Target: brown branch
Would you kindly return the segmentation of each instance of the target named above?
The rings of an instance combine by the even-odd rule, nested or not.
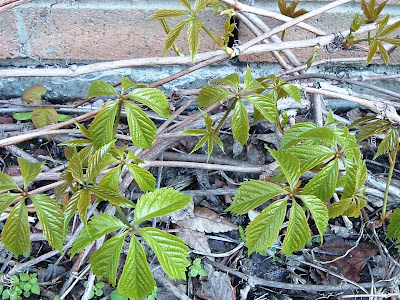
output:
[[[1,1],[0,4],[0,13],[8,10],[13,8],[24,4],[33,1],[31,0],[9,0],[7,1]]]

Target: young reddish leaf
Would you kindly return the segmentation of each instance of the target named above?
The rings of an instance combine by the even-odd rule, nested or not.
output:
[[[30,237],[30,232],[28,220],[28,215],[24,201],[19,201],[13,208],[10,214],[7,219],[6,223],[2,231],[1,236],[1,241],[7,248],[10,251],[17,257],[21,254],[29,253],[31,248]]]
[[[90,260],[90,264],[94,274],[98,276],[106,278],[112,286],[115,286],[116,284],[118,265],[120,256],[127,232],[126,230],[124,233],[116,235],[108,240],[97,250],[91,255]]]
[[[308,225],[306,216],[302,207],[293,200],[291,210],[289,218],[289,222],[287,230],[282,246],[282,252],[288,257],[294,252],[304,247],[311,237],[310,233],[310,229]]]
[[[197,52],[199,48],[200,44],[200,33],[202,26],[201,22],[196,18],[190,18],[188,22],[188,27],[187,36],[189,45],[189,49],[191,57],[193,64],[195,61],[195,55]]]
[[[18,187],[14,179],[10,176],[4,173],[0,172],[0,191],[8,190],[17,189]]]
[[[63,251],[64,236],[64,232],[63,223],[64,215],[58,204],[51,198],[44,194],[35,194],[31,195],[28,195],[34,205],[36,210],[37,215],[41,224],[43,230],[43,234],[49,242],[51,246],[61,252]]]
[[[39,102],[41,99],[42,95],[46,93],[46,89],[44,86],[40,85],[33,85],[25,90],[21,98],[24,102],[33,104]]]
[[[329,163],[313,178],[309,181],[303,189],[303,195],[313,195],[315,196],[324,202],[328,201],[332,196],[336,189],[336,185],[339,171],[339,165],[338,160],[335,159]]]
[[[106,144],[110,142],[114,139],[113,133],[113,129],[117,110],[118,104],[117,100],[108,104],[104,106],[100,112],[99,112],[91,123],[89,129],[89,134],[90,138],[97,147],[101,147]]]
[[[299,196],[296,196],[302,200],[304,204],[311,213],[320,235],[321,241],[321,245],[323,242],[323,235],[328,225],[328,220],[329,220],[327,207],[321,200],[314,196],[310,195],[298,195]]]
[[[161,116],[167,118],[171,117],[169,110],[169,103],[164,93],[157,89],[153,88],[139,88],[135,89],[128,94],[128,97],[137,101],[149,107],[155,112]]]
[[[199,95],[197,101],[198,105],[203,108],[208,107],[214,104],[215,103],[223,101],[234,96],[233,94],[226,89],[220,86],[212,85],[206,85],[200,90]]]
[[[117,230],[124,228],[129,228],[123,222],[114,216],[104,213],[99,214],[101,215],[93,216],[91,219],[84,228],[83,228],[78,237],[75,241],[70,251],[69,251],[72,257],[77,253],[81,251],[88,245],[103,236]]]
[[[244,214],[253,209],[257,207],[270,199],[280,194],[284,194],[285,192],[281,187],[276,184],[259,180],[252,180],[243,182],[234,195],[232,204],[225,210],[233,212],[236,214]]]
[[[132,175],[142,191],[153,191],[155,188],[155,179],[153,175],[148,171],[136,165],[131,164],[127,164],[128,169]]]
[[[257,252],[266,251],[275,242],[278,237],[279,232],[282,226],[286,213],[287,199],[282,199],[274,202],[266,208],[247,226],[246,231],[246,243],[248,247],[249,255],[257,250]]]
[[[37,107],[33,110],[32,115],[32,120],[34,124],[35,128],[41,128],[58,122],[58,116],[56,110],[52,107]]]
[[[164,9],[160,10],[158,10],[154,12],[153,16],[149,20],[149,21],[161,18],[171,18],[175,17],[188,16],[188,14],[180,10]]]
[[[190,196],[186,196],[179,192],[171,188],[163,188],[161,189],[157,189],[153,192],[150,192],[142,196],[137,202],[135,210],[134,220],[134,224],[136,225],[147,220],[152,218],[161,216],[183,208],[187,206],[193,198]]]
[[[151,148],[156,135],[156,127],[152,120],[148,117],[146,113],[141,110],[139,106],[134,103],[130,101],[124,101],[126,113],[130,131],[131,138],[133,143],[136,147],[143,148]]]
[[[370,41],[369,45],[369,49],[367,57],[366,64],[370,64],[372,60],[377,52],[378,48],[378,44],[377,40],[374,39]]]
[[[166,273],[173,279],[186,279],[186,262],[188,255],[189,250],[182,239],[173,235],[164,232],[156,228],[147,227],[145,228],[138,228],[138,231],[150,246],[156,255],[161,265]]]
[[[122,274],[119,281],[117,289],[123,295],[135,299],[141,299],[148,296],[153,290],[156,283],[153,278],[152,274],[147,263],[146,255],[138,240],[135,236],[132,236],[129,249]]]
[[[237,100],[234,111],[232,121],[232,130],[233,136],[235,140],[239,141],[242,146],[247,142],[249,135],[249,130],[250,128],[248,118],[247,111],[245,106],[241,100]]]
[[[88,98],[105,96],[114,95],[118,97],[118,93],[116,91],[113,86],[101,80],[95,80],[90,86],[88,90],[87,97]]]
[[[18,157],[18,163],[20,167],[21,175],[23,179],[25,188],[26,189],[27,187],[38,174],[42,172],[42,165],[45,163],[32,163],[21,157]]]

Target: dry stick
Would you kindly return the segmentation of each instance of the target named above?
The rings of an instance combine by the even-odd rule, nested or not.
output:
[[[40,161],[39,161],[31,155],[27,153],[18,147],[14,145],[10,145],[5,147],[6,150],[12,153],[18,157],[24,158],[26,160],[32,163],[40,163]],[[48,171],[51,169],[45,165],[42,166],[42,167],[44,171]]]
[[[96,110],[74,118],[70,120],[63,122],[47,126],[39,129],[33,130],[25,134],[4,139],[0,140],[0,148],[10,145],[19,143],[37,137],[44,135],[60,134],[69,133],[69,130],[61,130],[59,129],[69,125],[75,124],[73,123],[83,121],[94,116],[101,111],[101,108]]]
[[[221,0],[221,2],[223,2],[228,5],[234,8],[236,11],[241,12],[245,12],[252,13],[254,14],[272,18],[285,22],[289,22],[293,20],[293,18],[282,15],[282,14],[269,11],[240,3],[235,0]],[[319,35],[323,35],[327,34],[323,31],[310,25],[301,22],[296,25],[301,28],[316,34]]]
[[[339,292],[357,289],[364,288],[369,288],[371,285],[371,283],[361,283],[356,286],[348,284],[346,285],[324,285],[302,284],[292,284],[288,283],[265,280],[254,276],[248,275],[225,266],[219,263],[212,261],[207,258],[203,259],[216,268],[220,270],[248,281],[250,285],[254,286],[258,285],[273,288],[291,290],[298,290],[305,291],[310,293],[327,292]],[[382,282],[377,284],[377,286],[387,286],[387,282]]]
[[[352,1],[350,0],[338,0],[333,2],[314,10],[307,13],[294,19],[274,28],[268,32],[264,33],[264,34],[249,41],[237,47],[241,54],[247,49],[252,46],[260,42],[265,39],[270,37],[284,30],[294,26],[301,22],[321,14],[329,10]],[[260,45],[263,46],[270,46],[268,45]],[[320,38],[316,38],[317,41]],[[277,49],[280,50],[282,49]]]
[[[372,81],[381,80],[392,79],[396,79],[400,77],[400,73],[396,74],[384,74],[377,76],[370,76],[362,77],[350,78],[354,80],[365,81]]]
[[[247,16],[248,15],[238,14],[238,17],[241,22],[244,23],[255,36],[258,36],[262,34],[261,30],[260,30],[251,22]],[[287,70],[291,69],[290,65],[285,61],[278,51],[272,51],[272,54],[273,56],[278,62],[280,64],[282,68]],[[267,40],[262,41],[266,44],[269,44],[269,41]]]
[[[344,78],[340,78],[336,76],[332,75],[313,73],[310,73],[306,74],[296,75],[289,78],[285,79],[287,81],[291,81],[300,79],[319,78],[325,79],[328,80],[332,80],[356,85],[380,92],[400,99],[400,93],[395,92],[387,89],[376,86],[366,83],[355,80]]]
[[[347,100],[352,102],[366,107],[370,109],[379,115],[382,115],[392,122],[400,124],[400,117],[397,113],[395,108],[390,105],[378,102],[375,102],[356,97],[348,95],[345,95],[338,93],[325,90],[308,87],[301,85],[296,85],[301,89],[307,92],[318,94],[334,98],[342,99]]]
[[[0,13],[8,10],[18,6],[29,2],[33,0],[9,0],[7,1],[1,1],[0,4]]]
[[[215,164],[201,163],[188,162],[174,161],[151,161],[149,160],[140,165],[140,166],[144,168],[157,167],[161,167],[161,166],[165,167],[186,168],[200,169],[211,170],[216,170],[236,172],[251,173],[255,173],[257,174],[265,172],[270,172],[272,168],[275,168],[275,162],[268,165],[256,167],[242,167],[236,166]]]
[[[248,13],[243,13],[248,19],[264,32],[267,32],[271,30],[258,16]],[[293,53],[291,50],[287,49],[282,49],[281,51],[293,65],[297,67],[301,65],[301,63]],[[274,35],[270,37],[271,41],[275,43],[280,43],[283,41],[276,35]]]

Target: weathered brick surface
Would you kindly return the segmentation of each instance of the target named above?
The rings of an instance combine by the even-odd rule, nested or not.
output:
[[[95,2],[87,0],[76,0],[77,5],[51,5],[43,0],[37,0],[28,5],[21,6],[11,11],[0,14],[0,59],[20,57],[25,56],[18,51],[19,43],[28,37],[29,54],[34,58],[76,61],[96,61],[161,56],[163,52],[163,44],[166,35],[158,21],[147,21],[153,12],[155,7],[166,8],[180,8],[174,1],[122,0],[118,2],[102,0]],[[345,8],[336,13],[327,13],[307,21],[309,23],[330,33],[348,28],[352,20],[354,13],[346,13]],[[367,54],[363,51],[344,51],[340,50],[335,53],[329,53],[325,48],[318,52],[317,59],[362,56]],[[216,15],[211,17],[209,13],[202,15],[203,20],[218,37],[223,27],[223,17]],[[288,30],[285,37],[286,40],[301,40],[314,37],[313,33],[295,27]],[[240,60],[249,61],[275,61],[270,53],[265,54],[242,56]],[[202,42],[200,52],[217,49],[217,45],[203,32],[201,38]],[[25,37],[21,37],[21,31],[17,29],[14,12],[17,9],[24,18],[26,31]],[[305,62],[310,56],[312,49],[292,49],[301,61]],[[240,29],[240,44],[254,37],[243,24]],[[183,53],[188,54],[185,31],[177,44]],[[276,1],[256,1],[257,5],[270,9],[276,6]],[[393,63],[400,63],[400,50],[395,50],[391,57]],[[266,22],[271,28],[281,24],[279,21],[268,19]],[[313,0],[305,0],[301,3],[306,7],[312,5]],[[390,0],[390,6],[400,5],[400,0]],[[353,2],[348,7],[353,10],[360,5]],[[166,55],[175,55],[171,49]],[[171,20],[171,26],[177,23]],[[327,2],[330,0],[322,0],[318,2]]]
[[[15,17],[13,13],[9,11],[0,14],[0,59],[5,59],[15,57],[18,50],[17,24]]]

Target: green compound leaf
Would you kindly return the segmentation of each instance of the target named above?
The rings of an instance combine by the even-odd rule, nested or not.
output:
[[[57,111],[52,107],[36,107],[33,111],[32,113],[32,117],[31,117],[34,124],[35,128],[40,128],[45,127],[51,124],[57,123],[58,122],[58,118]]]
[[[179,36],[185,26],[188,22],[188,19],[187,19],[179,22],[168,34],[165,40],[164,45],[164,51],[163,55],[171,48]]]
[[[317,145],[302,145],[298,146],[294,146],[288,149],[287,152],[292,154],[296,156],[296,157],[300,159],[300,173],[303,174],[313,168],[317,165],[322,163],[332,157],[334,154],[333,150],[325,146]]]
[[[242,183],[238,189],[233,198],[233,202],[227,210],[239,215],[244,214],[253,209],[257,207],[270,199],[280,194],[284,194],[285,192],[282,188],[277,185],[272,183],[259,180],[252,180]]]
[[[313,195],[325,202],[331,199],[332,196],[336,189],[337,180],[339,171],[339,165],[338,160],[335,159],[328,164],[313,178],[309,181],[303,189],[303,195]]]
[[[381,57],[384,62],[386,66],[388,66],[390,58],[389,57],[388,51],[387,51],[382,43],[378,41],[377,44]]]
[[[4,173],[0,172],[0,191],[15,189],[19,188],[18,187],[14,179],[10,176]]]
[[[390,121],[377,119],[376,121],[367,124],[363,126],[358,134],[357,139],[357,141],[361,141],[366,138],[375,134],[383,132],[386,129],[391,126],[391,125]]]
[[[72,139],[62,143],[58,144],[58,146],[78,147],[83,147],[88,145],[92,142],[90,140],[82,138],[77,138],[79,139]]]
[[[282,199],[274,202],[266,208],[247,226],[246,231],[246,243],[248,247],[249,255],[255,251],[259,252],[266,251],[275,242],[278,237],[279,232],[282,226],[286,213],[287,199]]]
[[[299,88],[291,84],[283,84],[282,86],[281,84],[281,89],[282,89],[291,97],[296,101],[301,104],[301,93]]]
[[[239,141],[242,146],[247,142],[249,135],[249,127],[250,129],[248,118],[247,111],[245,106],[241,100],[237,100],[234,111],[232,121],[232,130],[233,136],[235,140]]]
[[[398,251],[400,251],[400,243],[399,245],[400,239],[400,209],[395,209],[389,218],[389,223],[387,231],[386,239],[391,238],[396,239],[396,240]]]
[[[86,224],[87,222],[87,211],[89,206],[91,202],[91,196],[89,190],[85,190],[87,189],[83,190],[82,190],[77,201],[77,208],[80,219]]]
[[[298,138],[305,133],[313,129],[317,128],[317,125],[314,123],[307,122],[305,123],[300,123],[296,124],[288,129],[284,134],[281,141],[281,145],[280,150],[286,150],[291,147],[299,143],[299,142]]]
[[[64,235],[63,220],[64,222],[64,215],[58,204],[51,198],[44,194],[35,194],[31,195],[28,195],[34,205],[38,217],[40,222],[43,229],[43,234],[49,242],[51,246],[61,252],[63,251]]]
[[[90,138],[97,147],[101,147],[106,144],[110,142],[114,139],[113,133],[113,129],[117,110],[118,102],[116,101],[105,105],[102,109],[96,116],[90,125],[89,130],[89,134]]]
[[[175,17],[188,16],[187,13],[184,12],[180,10],[164,9],[160,10],[157,10],[153,15],[151,19],[148,20],[153,20],[161,18],[168,18]]]
[[[18,162],[20,169],[22,178],[23,178],[25,190],[27,187],[32,181],[36,176],[40,174],[42,170],[42,165],[45,163],[32,163],[21,157],[18,157]]]
[[[191,9],[190,0],[179,0],[179,1],[187,10],[191,11]]]
[[[321,241],[321,245],[323,242],[323,235],[328,225],[328,220],[329,220],[327,207],[321,200],[314,196],[310,195],[299,195],[296,197],[300,198],[311,213],[320,235]]]
[[[201,22],[196,18],[190,18],[188,22],[188,27],[187,36],[189,45],[189,49],[191,57],[192,62],[194,63],[195,61],[195,56],[198,51],[200,44],[200,34],[202,26]]]
[[[329,218],[335,218],[341,215],[345,215],[344,214],[349,208],[352,201],[352,199],[350,198],[345,198],[341,197],[343,198],[338,202],[335,202],[330,205],[329,210]]]
[[[87,97],[88,98],[90,98],[104,96],[114,95],[118,97],[118,93],[116,91],[113,86],[101,80],[95,80],[90,86],[88,90]]]
[[[94,194],[102,199],[106,200],[113,204],[118,206],[129,207],[134,207],[134,203],[133,203],[125,197],[118,193],[103,187],[95,186],[91,186],[93,187],[88,187],[88,190]]]
[[[275,101],[270,96],[266,96],[258,94],[251,94],[244,97],[247,101],[251,103],[254,107],[263,117],[269,121],[274,124],[277,122],[278,118],[278,112],[277,110]]]
[[[126,113],[130,131],[131,138],[133,143],[136,147],[143,148],[151,148],[156,135],[156,127],[152,120],[148,117],[146,113],[141,110],[139,106],[129,101],[124,101]]]
[[[179,192],[171,188],[164,188],[160,189],[156,189],[154,192],[150,192],[144,195],[137,201],[134,218],[134,226],[142,222],[152,218],[162,216],[177,210],[182,209],[188,205],[193,198],[190,196],[186,196]]]
[[[24,102],[33,104],[39,102],[41,99],[42,95],[46,93],[46,89],[44,86],[40,85],[33,85],[25,90],[21,98]]]
[[[126,96],[137,101],[149,107],[155,112],[160,115],[166,118],[171,117],[169,110],[169,103],[164,93],[157,89],[153,88],[139,88],[132,91]]]
[[[365,162],[354,161],[346,159],[345,161],[346,171],[346,182],[342,194],[342,198],[350,198],[359,191],[366,181],[367,173]]]
[[[146,255],[138,240],[135,236],[132,236],[128,253],[124,266],[124,268],[117,287],[118,291],[123,295],[135,299],[141,299],[148,296],[153,290],[156,283],[154,280],[146,260]]]
[[[119,164],[118,166],[112,169],[103,176],[103,177],[99,182],[97,186],[101,188],[105,188],[106,189],[118,193],[120,175],[121,173],[121,167]]]
[[[193,136],[202,136],[207,134],[208,132],[208,131],[201,129],[188,129],[184,130],[178,133],[190,135]]]
[[[295,156],[285,151],[278,151],[268,148],[267,148],[270,153],[275,160],[277,161],[283,172],[287,181],[292,189],[294,189],[298,181],[300,176],[302,175],[300,172],[300,160]]]
[[[81,251],[87,246],[91,243],[103,236],[114,231],[124,228],[129,228],[123,222],[114,216],[103,213],[99,214],[101,215],[93,216],[90,220],[80,233],[69,252],[73,256],[77,253]]]
[[[310,229],[308,225],[306,216],[302,207],[293,200],[291,210],[289,218],[289,222],[286,234],[282,246],[282,252],[288,257],[294,252],[304,247],[311,237],[310,233]]]
[[[69,227],[69,223],[71,219],[75,213],[77,209],[77,205],[79,200],[82,195],[80,194],[85,190],[79,190],[74,193],[63,208],[64,212],[64,222],[63,229],[64,227],[64,232],[68,232],[67,231]]]
[[[69,161],[68,165],[68,169],[71,173],[73,178],[78,182],[83,185],[84,183],[83,173],[83,169],[82,162],[78,153],[75,151],[73,155]]]
[[[315,140],[324,142],[329,145],[330,145],[334,144],[336,140],[336,136],[333,131],[329,128],[325,127],[321,127],[323,128],[319,128],[311,129],[304,133],[300,135],[297,139]]]
[[[132,175],[142,191],[153,191],[155,188],[155,179],[153,175],[148,171],[136,165],[131,164],[127,164],[128,169]]]
[[[90,157],[87,170],[86,173],[87,178],[86,181],[88,183],[92,183],[96,178],[104,167],[106,166],[104,162],[112,162],[111,160],[107,160],[106,157],[110,149],[114,146],[115,142],[115,140],[112,141],[106,144],[96,151],[93,156]]]
[[[188,255],[189,250],[182,239],[173,235],[164,232],[156,228],[146,227],[148,228],[139,228],[138,230],[142,236],[150,246],[156,255],[161,265],[167,274],[173,279],[186,279],[186,263]]]
[[[247,66],[244,82],[244,85],[243,92],[245,91],[249,91],[259,89],[264,89],[263,85],[257,81],[253,79],[249,66]]]
[[[375,159],[381,155],[389,152],[394,151],[399,140],[399,133],[398,129],[391,127],[390,127],[384,138],[381,142],[375,155],[373,159]]]
[[[6,193],[0,194],[0,215],[3,213],[6,208],[8,208],[17,197],[21,195],[20,194],[14,193],[8,193],[10,192]]]
[[[14,113],[13,116],[14,119],[17,120],[21,121],[30,120],[32,116],[32,112],[22,112],[20,113]]]
[[[12,252],[17,258],[19,254],[29,253],[31,248],[30,237],[30,232],[28,220],[28,215],[24,201],[20,201],[15,205],[10,214],[2,231],[1,238],[2,243],[6,246],[8,250]]]
[[[366,64],[370,64],[372,60],[377,52],[378,48],[378,41],[374,39],[370,41],[369,45],[369,49],[367,57]]]
[[[212,80],[213,82],[225,84],[231,87],[236,91],[238,91],[239,87],[240,81],[239,75],[237,73],[233,73],[221,79],[216,79]]]
[[[108,240],[97,250],[91,255],[90,259],[90,263],[94,274],[106,278],[110,282],[112,286],[116,285],[117,272],[118,268],[118,263],[127,232],[126,230],[124,233],[112,237]]]
[[[200,90],[199,95],[197,101],[199,107],[205,108],[210,106],[214,104],[215,103],[223,101],[234,96],[233,94],[226,89],[220,86],[212,85],[206,85]]]

